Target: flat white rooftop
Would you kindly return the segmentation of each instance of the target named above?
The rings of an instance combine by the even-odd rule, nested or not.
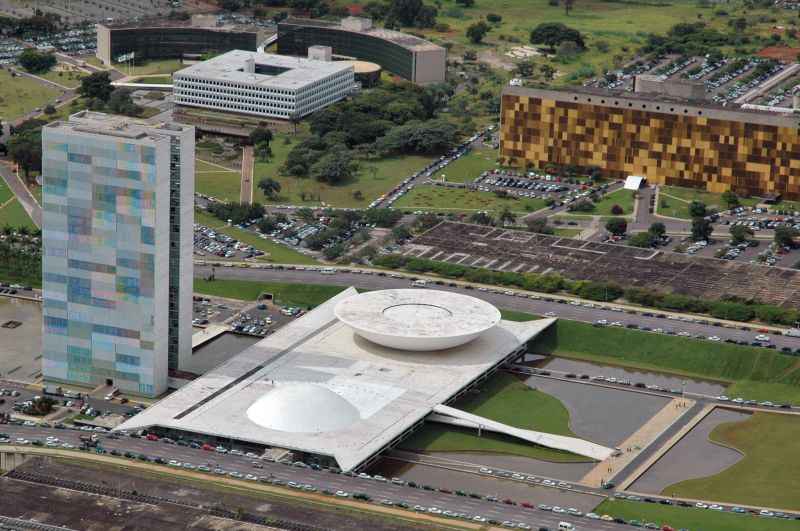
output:
[[[157,426],[331,456],[343,470],[350,470],[369,459],[443,403],[496,366],[555,320],[548,319],[519,323],[499,320],[472,340],[457,347],[428,351],[409,351],[379,345],[362,337],[335,316],[334,310],[338,303],[358,295],[354,288],[350,288],[298,319],[293,321],[240,354],[137,415],[118,428],[122,430],[146,428]],[[449,308],[441,291],[425,290],[430,303]]]
[[[233,50],[208,60],[198,63],[176,72],[173,76],[191,76],[210,81],[226,81],[289,89],[298,89],[325,78],[336,73],[353,68],[350,63],[337,61],[321,61],[304,58],[239,50]],[[252,59],[255,63],[255,73],[247,73],[246,62]]]

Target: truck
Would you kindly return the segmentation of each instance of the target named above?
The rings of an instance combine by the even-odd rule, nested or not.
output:
[[[43,394],[47,395],[60,396],[64,396],[63,390],[60,386],[50,385],[45,385],[42,390]]]
[[[793,328],[786,330],[784,333],[784,335],[792,337],[800,337],[800,329],[798,328]]]
[[[95,433],[91,435],[80,435],[81,443],[87,447],[98,447],[98,437]]]

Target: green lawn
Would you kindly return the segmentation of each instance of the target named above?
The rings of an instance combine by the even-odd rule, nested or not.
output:
[[[592,214],[604,216],[613,216],[612,209],[614,205],[618,205],[623,209],[623,213],[619,215],[627,216],[632,214],[634,205],[633,192],[629,190],[621,189],[604,195],[600,200],[595,203],[596,207]]]
[[[86,76],[83,72],[61,71],[52,70],[42,74],[34,74],[40,77],[70,88],[77,88],[80,84],[82,78]]]
[[[505,320],[521,322],[535,320],[540,318],[535,315],[524,312],[512,310],[500,310],[501,318]]]
[[[224,170],[219,167],[197,159],[195,167],[195,190],[200,193],[227,201],[239,201],[240,197],[241,174],[237,171],[233,170]]]
[[[349,182],[339,185],[333,186],[308,178],[303,178],[281,175],[280,170],[288,153],[301,138],[277,132],[271,144],[273,155],[272,160],[265,162],[256,161],[254,183],[265,177],[270,177],[281,183],[281,191],[275,200],[267,199],[259,189],[254,189],[254,200],[266,204],[272,203],[317,206],[322,204],[346,208],[365,208],[376,198],[392,189],[395,185],[430,162],[430,157],[410,156],[377,160],[360,161],[361,168],[358,176]],[[353,194],[360,190],[363,199],[356,199]],[[290,144],[284,143],[287,137]]]
[[[695,531],[795,531],[799,528],[797,522],[723,512],[712,511],[705,509],[686,508],[620,500],[606,500],[593,511],[600,515],[607,514],[627,520],[636,520],[643,522],[652,522],[658,524],[659,528],[663,525],[668,525],[676,529],[683,528]]]
[[[684,219],[691,219],[688,208],[691,201],[699,201],[704,203],[709,208],[715,208],[720,211],[728,207],[721,201],[721,194],[719,194],[691,188],[671,186],[661,186],[659,190],[659,198],[657,208],[657,214]],[[761,201],[757,198],[740,198],[739,199],[741,206],[754,206]]]
[[[481,147],[472,150],[468,153],[446,167],[441,171],[436,174],[433,178],[437,180],[445,180],[449,182],[472,182],[483,172],[497,167],[496,159],[498,155],[498,151],[490,148]]]
[[[559,228],[554,228],[554,233],[556,236],[560,236],[568,238],[574,238],[578,236],[584,230],[577,228]]]
[[[58,97],[60,93],[58,89],[46,85],[39,81],[23,76],[12,77],[8,71],[3,69],[0,73],[0,116],[5,121],[13,120],[18,118],[38,107],[43,107]]]
[[[517,427],[539,430],[550,433],[573,436],[569,426],[569,414],[561,402],[554,397],[531,388],[515,377],[506,373],[498,373],[484,383],[478,394],[469,394],[455,403],[453,407]],[[475,431],[430,423],[426,423],[423,427],[402,443],[401,447],[418,451],[445,452],[473,451],[519,455],[543,460],[569,462],[582,461],[587,459],[570,453],[524,443],[502,435],[485,432],[479,437]]]
[[[712,441],[734,448],[745,454],[745,458],[715,476],[684,481],[666,488],[663,494],[674,493],[678,496],[699,499],[710,499],[723,502],[745,504],[800,511],[800,461],[797,457],[797,447],[795,443],[800,439],[800,416],[770,413],[755,413],[746,421],[725,423],[717,426],[709,436]]]
[[[16,198],[0,209],[0,228],[8,225],[15,227],[25,226],[32,230],[36,230],[37,228],[22,206]]]
[[[797,369],[800,362],[797,358],[766,349],[705,341],[618,328],[596,328],[586,323],[564,320],[560,320],[542,334],[530,345],[533,352],[672,373],[701,378],[707,378],[740,385],[749,392],[741,396],[747,398],[800,403],[800,373]]]
[[[164,75],[162,76],[156,76],[142,77],[134,79],[131,83],[140,84],[163,84],[172,85],[172,77],[169,75]]]
[[[7,185],[4,180],[0,179],[0,205],[4,204],[7,201],[13,197],[13,193]]]
[[[238,280],[220,280],[210,281],[194,278],[194,291],[199,293],[249,301],[253,301],[263,292],[271,293],[278,304],[289,306],[295,306],[307,308],[319,305],[347,288],[341,286],[268,282],[258,282]]]
[[[171,74],[185,67],[178,59],[163,59],[161,60],[150,60],[141,64],[138,64],[129,69],[127,64],[123,63],[116,63],[112,66],[125,75],[135,76],[139,76],[157,74]]]
[[[455,212],[486,211],[498,212],[506,207],[513,211],[520,213],[532,212],[545,207],[545,202],[537,198],[528,198],[512,199],[511,197],[501,198],[491,192],[472,191],[459,188],[449,188],[437,186],[417,186],[398,200],[394,205],[395,208],[411,210],[421,210]]]

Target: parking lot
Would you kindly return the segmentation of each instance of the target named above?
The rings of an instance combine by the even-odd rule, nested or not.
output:
[[[242,260],[254,258],[265,255],[265,252],[256,249],[252,246],[239,241],[212,228],[199,224],[194,224],[194,242],[195,254],[199,256],[214,256],[234,260]]]
[[[753,97],[753,102],[744,102],[743,97],[775,76],[785,71],[790,66],[770,59],[755,57],[748,58],[705,56],[689,56],[673,54],[659,58],[638,59],[620,69],[607,72],[604,76],[588,81],[587,86],[606,88],[617,90],[632,91],[635,76],[642,74],[662,76],[668,79],[700,82],[704,84],[708,100],[714,103],[725,105],[733,103],[786,104],[786,93],[791,80],[780,83],[777,88],[770,91],[766,99]]]
[[[532,172],[522,173],[512,170],[491,170],[482,173],[474,182],[473,186],[480,191],[490,192],[503,191],[511,195],[515,195],[520,197],[539,198],[552,201],[553,208],[574,202],[595,192],[603,192],[610,187],[608,183],[595,187],[575,179],[570,179],[544,173]]]

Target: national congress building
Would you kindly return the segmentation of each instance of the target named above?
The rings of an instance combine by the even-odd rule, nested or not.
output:
[[[509,164],[542,168],[548,165],[573,165],[583,168],[598,167],[609,177],[624,178],[630,175],[643,175],[652,183],[700,188],[719,193],[730,190],[742,195],[759,197],[780,195],[788,199],[800,199],[800,116],[793,114],[714,105],[703,101],[703,88],[684,83],[668,84],[648,76],[637,80],[635,92],[626,93],[584,88],[563,90],[516,87],[507,87],[502,94],[501,125],[501,155]]]

